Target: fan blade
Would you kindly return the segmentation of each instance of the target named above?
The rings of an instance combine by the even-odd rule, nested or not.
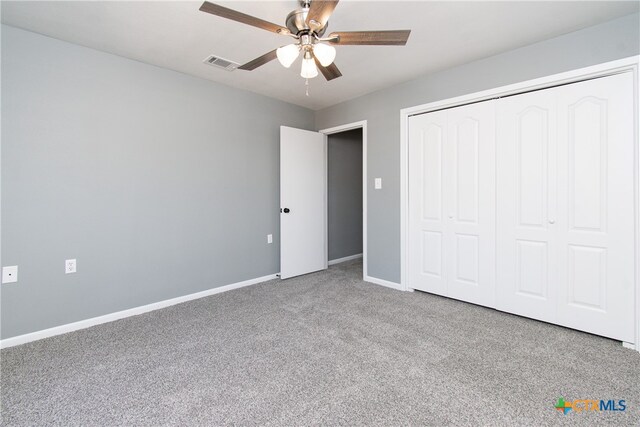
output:
[[[339,0],[312,0],[308,14],[306,19],[306,23],[312,30],[317,31],[324,28],[330,16],[337,5]]]
[[[346,45],[405,45],[412,30],[394,30],[390,31],[364,31],[342,32],[334,32],[329,35],[329,38],[337,38],[337,40],[331,41],[328,41],[333,44]]]
[[[317,58],[316,59],[314,55],[314,58],[316,65],[327,81],[329,81],[342,76],[340,71],[335,64],[336,63],[331,63],[329,66],[325,67],[321,65]]]
[[[273,60],[277,57],[276,49],[273,50],[245,64],[241,65],[238,69],[250,71],[255,69]]]
[[[199,10],[205,12],[242,23],[280,34],[288,34],[291,32],[284,27],[234,10],[205,1],[202,5]]]

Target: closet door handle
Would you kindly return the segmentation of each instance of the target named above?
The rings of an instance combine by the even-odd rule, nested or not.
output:
[[[549,219],[549,224],[555,224],[555,220],[553,219]]]

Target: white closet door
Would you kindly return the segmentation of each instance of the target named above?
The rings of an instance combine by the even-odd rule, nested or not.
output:
[[[565,86],[558,88],[558,165],[558,194],[559,284],[559,297],[558,316],[561,324],[585,331],[629,342],[634,341],[634,158],[634,119],[633,82],[631,72]]]
[[[497,104],[497,255],[496,309],[550,322],[557,322],[557,258],[556,219],[557,153],[556,136],[557,94],[555,90],[550,89],[499,99]]]
[[[454,298],[487,306],[494,306],[495,302],[495,100],[452,108],[447,111],[447,142],[445,154],[446,171],[445,176],[445,205],[448,218],[445,233],[446,263],[449,277],[447,295]]]
[[[446,142],[446,110],[412,117],[409,120],[409,226],[408,279],[409,287],[446,296],[446,285],[444,239],[445,226],[444,205],[444,184],[443,175],[447,168],[444,164],[444,153]]]
[[[491,307],[494,303],[495,273],[495,144],[494,125],[495,121],[494,100],[411,117],[409,123],[409,287]]]

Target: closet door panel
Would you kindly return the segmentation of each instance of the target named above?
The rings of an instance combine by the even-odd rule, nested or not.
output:
[[[446,112],[442,111],[411,117],[409,121],[409,269],[408,279],[410,288],[417,289],[442,295],[446,295],[445,243],[444,182],[446,137]]]
[[[445,195],[448,219],[445,234],[445,245],[447,254],[448,284],[448,296],[462,300],[492,307],[495,303],[495,101],[488,101],[451,109],[447,111],[447,149],[445,153],[447,169]]]
[[[559,323],[585,331],[629,342],[634,341],[634,203],[634,171],[633,84],[631,72],[558,87],[559,165],[558,223],[559,255]]]
[[[501,310],[551,322],[556,321],[557,285],[555,263],[557,255],[555,232],[556,190],[556,92],[551,89],[504,98],[497,101],[497,278],[496,307]]]

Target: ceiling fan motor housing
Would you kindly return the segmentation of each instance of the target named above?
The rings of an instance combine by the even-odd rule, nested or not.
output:
[[[326,30],[327,24],[322,28],[318,30],[313,30],[307,25],[306,20],[309,11],[309,7],[307,6],[300,9],[297,9],[288,14],[286,21],[286,26],[292,34],[298,35],[302,32],[303,33],[315,33],[318,37],[322,37]]]

